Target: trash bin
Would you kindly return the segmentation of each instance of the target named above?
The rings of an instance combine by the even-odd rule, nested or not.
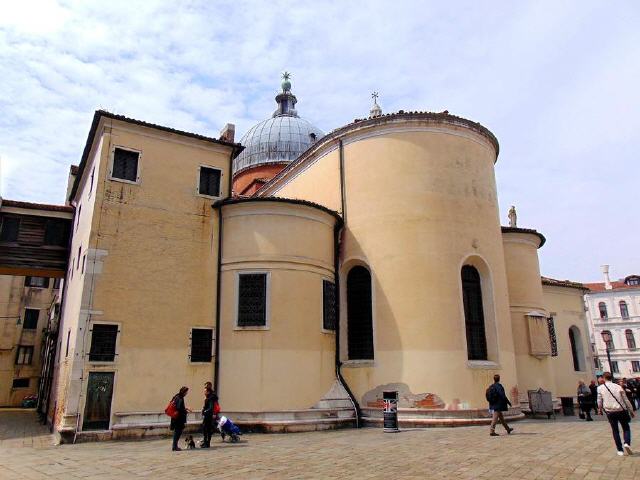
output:
[[[574,405],[574,398],[572,397],[561,397],[561,404],[564,417],[565,416],[575,416]]]
[[[383,393],[384,411],[383,425],[385,433],[399,432],[398,423],[398,391],[384,391]]]

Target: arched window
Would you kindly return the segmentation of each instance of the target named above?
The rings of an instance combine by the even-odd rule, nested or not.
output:
[[[468,265],[464,265],[461,271],[464,310],[465,316],[466,333],[468,357],[469,360],[487,360],[487,344],[485,332],[484,314],[483,307],[480,275],[475,267]]]
[[[571,348],[574,370],[575,371],[580,371],[584,370],[583,365],[584,353],[583,348],[582,341],[579,329],[575,326],[572,326],[569,330],[569,337]]]
[[[631,349],[635,350],[636,348],[636,344],[635,340],[634,335],[631,329],[627,329],[625,332],[626,339],[628,348]]]
[[[598,305],[600,316],[601,319],[607,319],[608,317],[606,304],[604,302],[600,302]]]
[[[624,319],[628,319],[629,317],[628,307],[625,301],[621,301],[620,300],[619,305],[621,316]]]
[[[606,330],[603,330],[601,334],[604,342],[607,349],[611,350],[615,350],[613,339],[610,331]]]
[[[347,276],[347,314],[348,358],[351,360],[372,360],[374,356],[372,312],[371,276],[369,271],[365,267],[359,266],[355,266],[349,272]]]

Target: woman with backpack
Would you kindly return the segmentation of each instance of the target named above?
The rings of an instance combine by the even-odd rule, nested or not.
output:
[[[190,389],[184,385],[172,399],[166,411],[171,418],[170,429],[174,431],[173,436],[172,451],[181,451],[178,445],[179,440],[185,427],[187,420],[187,414],[191,411],[186,407],[184,399]]]

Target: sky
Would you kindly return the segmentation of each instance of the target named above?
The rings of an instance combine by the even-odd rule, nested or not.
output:
[[[299,114],[326,132],[369,114],[372,90],[380,92],[379,102],[385,113],[401,110],[447,111],[485,124],[501,142],[496,170],[501,220],[506,225],[509,205],[517,206],[518,226],[537,229],[547,237],[547,244],[539,251],[542,275],[579,281],[600,281],[602,264],[611,264],[612,279],[640,272],[640,227],[638,203],[640,168],[640,2],[634,1],[403,1],[260,2],[242,1],[36,1],[4,2],[0,19],[0,183],[2,198],[51,203],[63,203],[69,165],[79,163],[94,111],[100,108],[153,123],[217,137],[224,124],[234,122],[238,139],[249,127],[272,114],[282,71],[290,71]]]

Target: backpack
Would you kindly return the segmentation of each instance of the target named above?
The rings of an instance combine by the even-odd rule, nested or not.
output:
[[[168,406],[165,409],[165,414],[169,416],[169,417],[173,419],[177,419],[179,415],[179,411],[176,407],[174,400],[173,399],[169,402]]]
[[[492,386],[488,387],[485,393],[485,396],[488,403],[494,403],[496,399],[496,393]]]

